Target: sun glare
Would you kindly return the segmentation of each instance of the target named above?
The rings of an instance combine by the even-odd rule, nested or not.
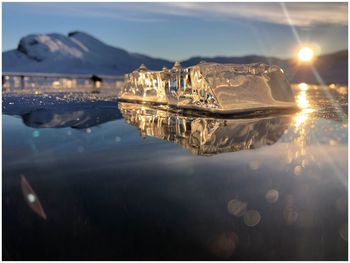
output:
[[[300,49],[298,53],[298,60],[302,62],[309,62],[313,59],[314,55],[314,51],[310,48],[308,47],[304,47]]]

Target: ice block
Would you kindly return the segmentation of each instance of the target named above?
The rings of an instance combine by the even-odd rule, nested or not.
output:
[[[192,109],[216,113],[233,113],[269,109],[283,109],[296,108],[293,92],[288,82],[282,69],[277,66],[271,66],[259,63],[251,64],[223,64],[202,62],[196,65],[183,69],[178,61],[173,68],[169,69],[164,68],[160,71],[150,71],[143,64],[139,68],[131,73],[126,75],[124,86],[119,95],[120,100],[147,102],[165,104],[171,107],[186,109]]]

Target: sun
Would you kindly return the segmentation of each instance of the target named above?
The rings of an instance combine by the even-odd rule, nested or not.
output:
[[[308,62],[312,61],[312,60],[314,56],[314,52],[311,48],[307,47],[304,47],[300,49],[298,53],[298,60],[302,62]]]

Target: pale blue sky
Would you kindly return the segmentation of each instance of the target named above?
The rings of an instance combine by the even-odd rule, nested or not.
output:
[[[286,58],[293,56],[299,45],[294,34],[291,26],[293,26],[303,43],[313,43],[319,45],[321,53],[328,53],[348,48],[347,3],[288,3],[284,4],[276,3],[3,3],[3,51],[16,48],[21,37],[34,33],[59,33],[66,34],[72,31],[80,30],[91,34],[108,44],[125,49],[129,51],[172,60],[177,59],[181,60],[194,56],[238,56],[252,54],[273,56]]]

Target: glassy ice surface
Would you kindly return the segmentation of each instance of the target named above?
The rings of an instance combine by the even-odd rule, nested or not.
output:
[[[219,113],[229,113],[249,111],[264,109],[282,109],[295,107],[294,98],[291,88],[282,70],[276,66],[270,66],[263,64],[222,64],[201,62],[197,65],[187,68],[181,68],[180,64],[176,63],[172,69],[165,68],[161,71],[150,71],[142,64],[140,68],[125,76],[125,85],[119,95],[120,99],[126,100],[162,103],[171,106],[182,108],[187,108]]]
[[[288,127],[292,117],[288,115],[271,116],[267,117],[240,119],[232,119],[220,117],[192,117],[171,112],[161,109],[157,109],[140,104],[120,102],[118,105],[123,117],[125,121],[138,128],[142,137],[151,136],[177,143],[191,152],[200,155],[211,155],[225,152],[229,152],[259,148],[265,145],[270,145],[278,141]]]
[[[294,113],[256,117],[219,118],[189,115],[179,111],[164,111],[161,106],[154,108],[128,103],[117,103],[114,95],[85,93],[3,94],[3,259],[20,260],[256,260],[346,260],[348,244],[348,200],[347,196],[348,136],[347,87],[334,85],[327,87],[300,84],[294,86],[295,100],[301,110]]]

